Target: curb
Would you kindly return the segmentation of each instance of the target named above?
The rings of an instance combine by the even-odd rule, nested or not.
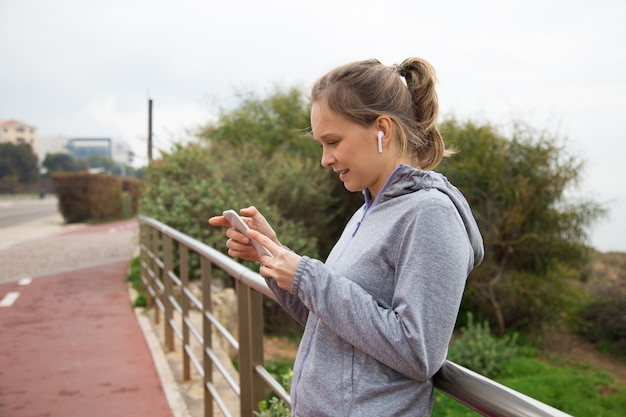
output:
[[[145,313],[145,309],[141,308],[133,307],[134,314],[141,329],[149,349],[167,401],[174,417],[192,417],[183,398],[177,383],[172,373],[164,352],[148,318]],[[129,295],[131,300],[131,305],[134,298],[134,289],[128,284]]]
[[[152,329],[152,327],[142,308],[134,308],[135,315],[141,328],[151,353],[155,367],[160,379],[163,390],[174,417],[191,417],[186,404],[181,394],[177,383],[174,378],[164,353],[158,340]]]

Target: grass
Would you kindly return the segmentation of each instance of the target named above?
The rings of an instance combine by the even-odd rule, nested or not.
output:
[[[497,382],[573,416],[578,417],[622,417],[626,408],[626,387],[616,385],[612,375],[604,371],[597,370],[590,365],[580,362],[566,362],[555,356],[547,360],[540,359],[541,352],[535,348],[520,346],[518,355],[504,364],[499,377],[495,378]],[[436,389],[433,416],[475,417],[481,415]],[[293,365],[293,361],[283,360],[266,362],[266,368],[285,386],[289,386],[280,377],[288,372]]]
[[[626,387],[620,387],[615,384],[612,376],[604,371],[598,371],[588,365],[582,364],[571,364],[567,367],[550,364],[536,358],[519,356],[506,363],[504,367],[502,376],[496,379],[499,383],[576,417],[622,417],[626,408]],[[442,393],[436,390],[433,415],[442,416],[453,416],[468,417],[481,415],[468,408]]]

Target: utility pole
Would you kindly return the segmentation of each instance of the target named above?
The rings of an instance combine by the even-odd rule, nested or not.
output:
[[[149,99],[148,108],[148,142],[147,140],[148,163],[149,163],[153,160],[152,153],[152,99]]]

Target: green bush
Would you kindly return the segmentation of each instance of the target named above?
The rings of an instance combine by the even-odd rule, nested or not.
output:
[[[516,341],[517,335],[498,338],[491,335],[489,325],[486,321],[482,323],[475,323],[471,312],[467,312],[467,325],[460,329],[460,336],[456,338],[450,348],[448,355],[449,360],[483,375],[489,378],[495,378],[501,374],[503,364],[512,359],[517,353]]]
[[[131,177],[127,177],[122,179],[122,188],[123,192],[128,192],[130,195],[131,205],[130,210],[131,216],[136,215],[138,211],[138,207],[141,190],[144,184],[144,182],[138,179]]]
[[[621,356],[626,357],[626,296],[617,291],[603,293],[603,296],[593,300],[582,310],[578,323],[579,333],[584,337],[602,349]]]
[[[122,214],[122,182],[118,177],[102,174],[76,173],[57,173],[52,176],[54,183],[60,211],[67,223],[73,223],[91,221],[103,221],[120,219]]]
[[[330,198],[326,189],[328,180],[323,171],[306,161],[283,162],[280,154],[264,159],[258,149],[251,145],[236,147],[225,144],[218,149],[200,144],[191,144],[185,147],[179,147],[173,152],[150,166],[146,174],[146,186],[142,193],[140,201],[140,212],[226,253],[223,228],[210,227],[207,222],[209,217],[221,214],[226,209],[238,209],[254,205],[268,218],[283,243],[300,254],[318,257],[317,240],[314,233],[308,228],[317,204],[323,206]],[[279,183],[287,183],[289,194],[277,189]],[[300,210],[303,205],[309,205],[308,211]],[[247,263],[253,269],[258,269],[257,265]],[[315,227],[324,227],[318,223]]]
[[[141,283],[140,270],[140,257],[136,257],[131,260],[128,273],[127,280],[131,285],[133,289],[137,292],[137,296],[133,303],[134,307],[146,307],[146,295],[143,288]]]
[[[274,397],[269,400],[259,403],[259,412],[254,412],[254,415],[258,417],[290,417],[292,414],[290,407],[283,401],[279,397]]]
[[[267,399],[259,403],[259,408],[260,412],[255,412],[256,417],[291,417],[291,409],[285,402],[273,393],[271,393]],[[286,391],[290,390],[291,383],[293,372],[293,361],[289,360],[282,360],[280,361],[268,361],[265,363],[265,367],[268,371]]]

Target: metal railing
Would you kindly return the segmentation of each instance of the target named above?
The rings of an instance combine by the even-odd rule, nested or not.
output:
[[[188,381],[191,377],[191,364],[202,379],[204,387],[204,417],[213,417],[215,403],[225,417],[233,415],[220,391],[213,380],[214,367],[227,383],[228,387],[239,397],[238,411],[240,416],[252,416],[263,399],[268,387],[290,406],[290,396],[263,366],[263,315],[262,300],[264,295],[274,300],[273,295],[261,276],[214,249],[156,220],[139,215],[140,239],[141,280],[146,291],[148,308],[153,308],[153,321],[159,325],[162,317],[165,348],[170,352],[175,350],[175,336],[182,347],[182,379]],[[454,363],[447,361],[434,378],[434,387],[485,416],[558,416],[565,417],[570,415],[506,387]],[[234,278],[236,283],[238,339],[230,333],[211,311],[211,287],[214,266]],[[238,355],[238,381],[228,371],[226,366],[216,354],[212,338],[213,331],[220,335]],[[196,253],[200,259],[201,301],[190,290],[189,261],[190,252]],[[193,309],[202,313],[201,330],[190,320],[190,314]],[[201,346],[202,356],[198,357],[191,346],[195,343]]]

